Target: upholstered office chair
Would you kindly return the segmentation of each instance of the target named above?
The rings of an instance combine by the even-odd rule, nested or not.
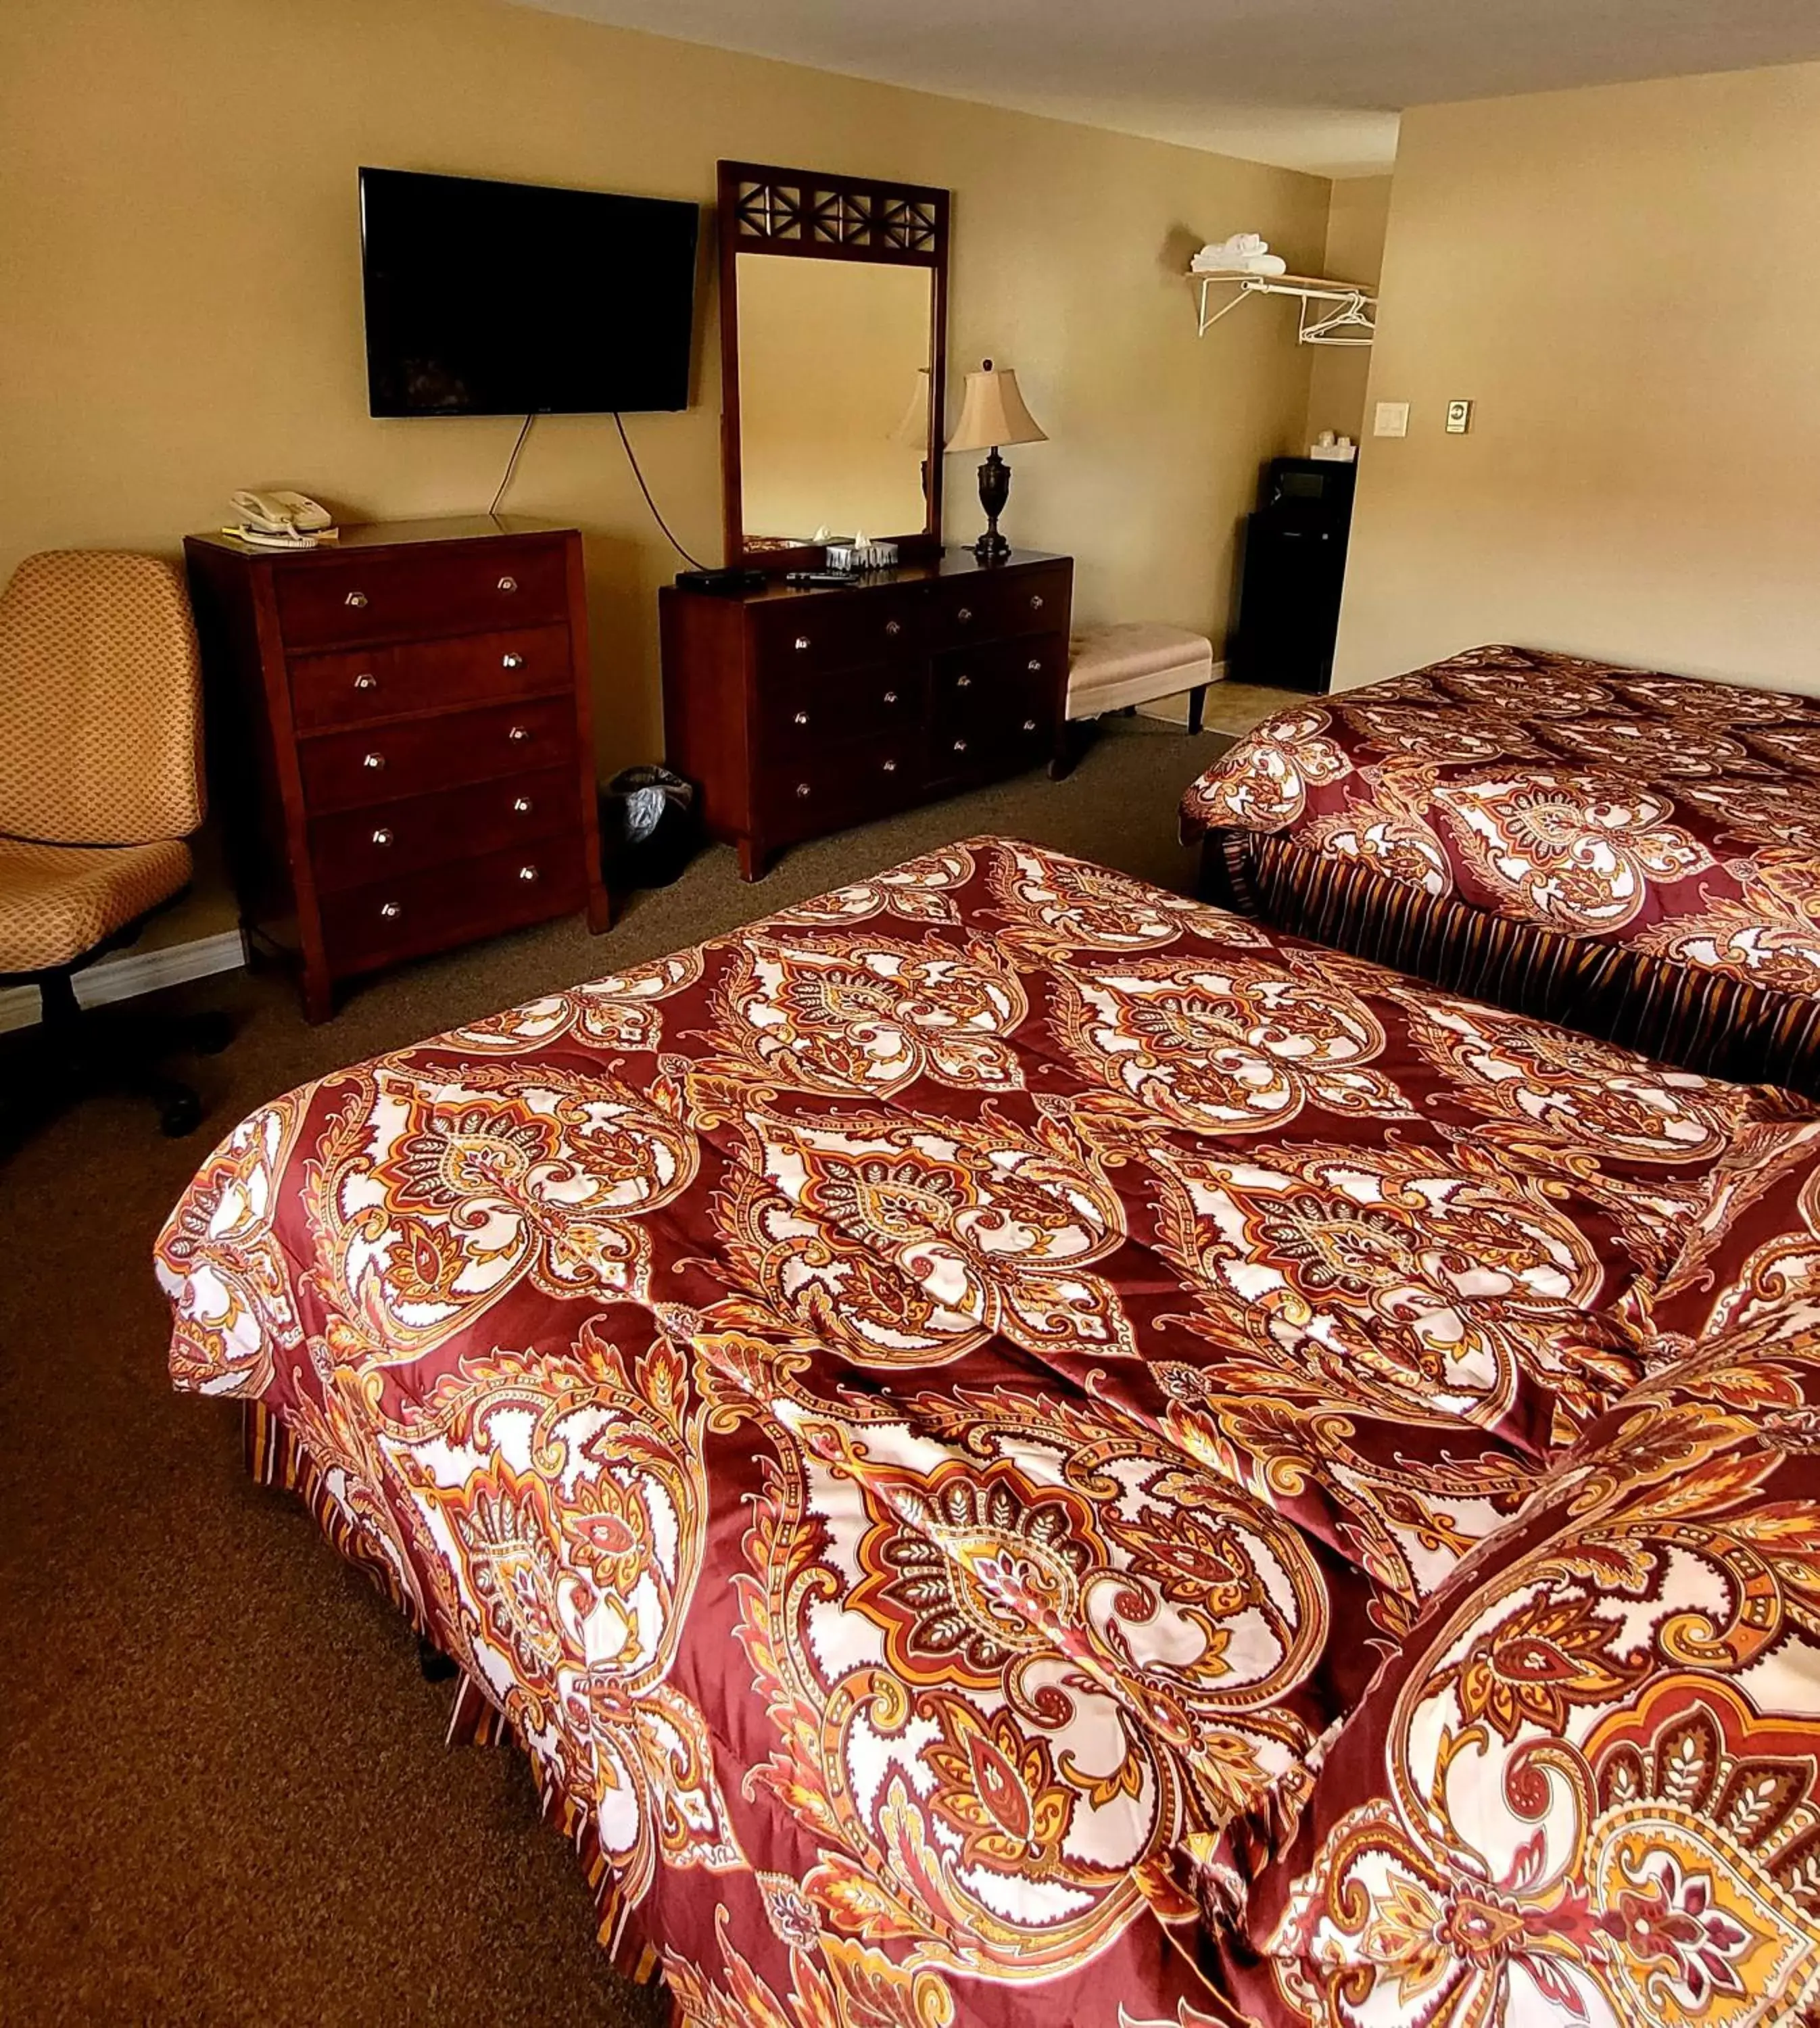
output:
[[[80,1012],[73,975],[136,934],[146,919],[187,887],[193,864],[187,840],[204,817],[199,670],[194,632],[183,578],[172,566],[152,557],[119,553],[50,551],[27,558],[0,597],[0,983],[38,986],[52,1083],[60,1089],[121,1082],[153,1099],[166,1134],[187,1134],[202,1117],[195,1094],[153,1068],[161,1049],[223,1047],[227,1030],[219,1019],[183,1026],[109,1019],[105,1031]]]

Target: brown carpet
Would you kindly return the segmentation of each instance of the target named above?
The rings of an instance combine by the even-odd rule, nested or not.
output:
[[[708,850],[672,889],[638,896],[606,938],[565,922],[416,966],[357,990],[335,1021],[309,1030],[283,981],[242,974],[187,988],[173,1001],[226,1008],[238,1025],[230,1052],[197,1068],[209,1117],[190,1141],[161,1141],[147,1109],[124,1099],[94,1098],[34,1134],[0,1179],[8,1255],[0,1303],[0,1608],[7,1637],[0,1693],[0,2018],[7,2022],[361,2023],[651,2023],[664,2018],[661,1996],[619,1981],[593,1941],[590,1904],[573,1856],[538,1816],[528,1772],[516,1748],[445,1751],[440,1742],[450,1689],[422,1680],[409,1632],[372,1588],[338,1560],[296,1504],[243,1476],[235,1407],[172,1395],[165,1377],[166,1312],[148,1265],[157,1227],[215,1138],[253,1105],[312,1075],[560,986],[679,947],[963,835],[1023,835],[1186,890],[1193,858],[1175,842],[1174,804],[1185,783],[1229,742],[1140,719],[1116,720],[1065,783],[1034,776],[796,850],[758,886],[740,884],[728,850]],[[0,1092],[28,1075],[19,1036],[0,1043]]]

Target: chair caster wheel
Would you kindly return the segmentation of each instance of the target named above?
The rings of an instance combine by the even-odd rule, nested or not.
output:
[[[206,1056],[217,1055],[225,1050],[233,1038],[232,1023],[225,1014],[216,1011],[194,1016],[189,1026],[191,1045],[197,1053]]]
[[[185,1092],[172,1096],[161,1102],[159,1108],[159,1126],[164,1136],[172,1138],[183,1138],[194,1131],[201,1122],[203,1113],[200,1101],[194,1094]]]

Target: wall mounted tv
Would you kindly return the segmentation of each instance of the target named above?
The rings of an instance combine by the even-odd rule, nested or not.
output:
[[[600,413],[682,409],[687,406],[699,213],[695,204],[364,167],[360,170],[364,310],[371,413],[383,416]]]

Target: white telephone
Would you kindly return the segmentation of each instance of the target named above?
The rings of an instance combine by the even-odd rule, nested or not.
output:
[[[323,539],[334,539],[336,533],[331,514],[317,502],[296,491],[279,490],[269,493],[239,490],[230,496],[230,505],[238,520],[230,531],[253,546],[284,548],[310,548]]]

